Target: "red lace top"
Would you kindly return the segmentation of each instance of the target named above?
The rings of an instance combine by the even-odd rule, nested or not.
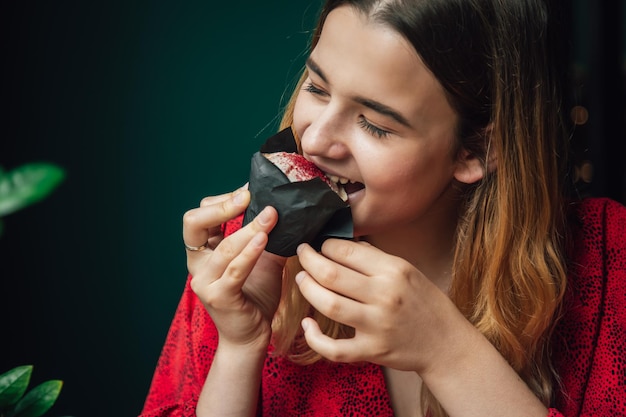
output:
[[[626,207],[608,199],[588,199],[575,205],[572,232],[575,249],[572,253],[568,287],[563,315],[554,334],[553,351],[554,364],[560,375],[562,388],[549,412],[549,416],[626,416]],[[381,367],[371,364],[357,366],[320,361],[308,366],[296,365],[281,357],[273,356],[270,349],[263,372],[260,416],[393,416],[392,410]],[[140,417],[195,417],[196,403],[217,345],[217,332],[206,311],[190,288],[188,281],[165,342],[142,413]]]

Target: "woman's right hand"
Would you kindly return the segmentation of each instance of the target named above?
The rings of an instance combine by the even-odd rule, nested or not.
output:
[[[226,238],[222,234],[221,225],[244,211],[250,201],[248,189],[242,188],[232,193],[203,198],[200,207],[187,211],[183,218],[183,238],[186,245],[193,246],[207,245],[207,249],[199,251],[187,250],[187,263],[189,272],[192,276],[191,287],[207,309],[219,332],[220,346],[266,348],[271,334],[271,322],[280,299],[282,271],[287,259],[264,251],[269,233],[279,219],[275,208],[266,207],[252,222]]]

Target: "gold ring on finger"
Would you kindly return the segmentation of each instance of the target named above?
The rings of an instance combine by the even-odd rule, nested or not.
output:
[[[202,251],[208,248],[209,246],[208,241],[203,244],[199,246],[192,246],[188,245],[184,242],[183,241],[186,250],[191,251]]]

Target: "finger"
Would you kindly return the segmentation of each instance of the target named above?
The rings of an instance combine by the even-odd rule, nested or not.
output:
[[[249,203],[250,199],[249,191],[240,189],[230,194],[227,199],[220,196],[212,200],[213,204],[207,205],[187,211],[183,217],[183,239],[186,244],[190,246],[199,246],[205,244],[211,236],[219,234],[219,229],[222,224],[243,212]]]
[[[356,242],[343,239],[327,239],[322,246],[321,253],[327,258],[347,268],[369,276],[384,269],[388,263],[381,261],[381,258],[390,256],[366,242]]]
[[[210,258],[211,268],[217,272],[221,276],[228,266],[243,250],[256,235],[260,232],[268,234],[276,224],[278,219],[278,213],[274,208],[269,206],[264,208],[254,220],[247,225],[223,240],[212,253]]]
[[[220,300],[215,300],[229,306],[231,302],[227,297],[239,298],[241,290],[247,278],[252,271],[264,249],[268,238],[266,233],[262,232],[258,232],[246,245],[238,256],[235,257],[227,266],[224,273],[217,283],[225,291],[215,291],[214,293],[220,294]],[[208,285],[199,291],[208,290]],[[203,298],[208,300],[208,294]],[[206,280],[203,284],[208,284]]]
[[[367,346],[360,346],[359,339],[356,337],[345,339],[334,339],[326,335],[321,331],[317,322],[311,318],[305,318],[302,322],[302,326],[304,330],[304,337],[309,347],[323,357],[333,362],[352,363],[366,360]]]
[[[230,198],[236,193],[237,193],[241,190],[248,190],[248,182],[238,189],[230,193],[227,193],[215,196],[208,196],[202,199],[200,203],[200,207],[204,207],[213,204],[221,202]]]
[[[352,299],[363,302],[367,294],[371,291],[369,287],[371,283],[368,277],[361,273],[340,264],[318,253],[309,244],[302,244],[297,249],[298,258],[301,265],[320,285],[331,290],[336,293],[341,294]]]
[[[301,293],[314,308],[328,318],[355,328],[365,325],[363,321],[367,316],[366,312],[367,306],[357,301],[334,292],[322,286],[306,271],[300,271],[295,278]]]
[[[237,285],[237,293],[250,273],[264,249],[267,242],[267,233],[261,232],[257,232],[244,248],[238,256],[233,259],[226,269],[224,276],[228,281]]]
[[[227,200],[233,196],[237,191],[238,190],[236,190],[232,192],[214,196],[208,196],[203,198],[200,202],[200,207],[204,207],[222,202]]]

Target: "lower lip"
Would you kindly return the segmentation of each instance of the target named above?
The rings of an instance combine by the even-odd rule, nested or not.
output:
[[[363,188],[359,190],[350,194],[348,194],[348,198],[347,202],[352,206],[353,205],[362,199],[364,194],[365,188]]]

